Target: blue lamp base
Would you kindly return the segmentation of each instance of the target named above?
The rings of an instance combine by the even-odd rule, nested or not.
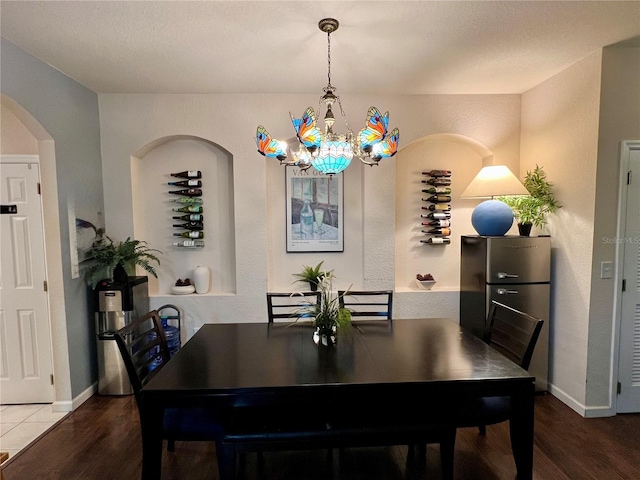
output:
[[[488,200],[479,204],[474,210],[471,217],[472,225],[479,235],[484,236],[503,236],[512,226],[514,217],[511,209],[503,202],[496,200]]]

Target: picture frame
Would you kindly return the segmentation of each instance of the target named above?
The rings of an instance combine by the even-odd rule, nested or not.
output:
[[[286,248],[288,253],[305,252],[344,252],[344,201],[343,173],[332,175],[325,175],[312,168],[304,170],[296,166],[285,166],[286,189]]]

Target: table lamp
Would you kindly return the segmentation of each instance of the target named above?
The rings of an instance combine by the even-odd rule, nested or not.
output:
[[[511,209],[504,203],[498,200],[494,200],[493,197],[507,195],[529,195],[528,191],[506,165],[485,165],[467,187],[459,198],[491,198],[479,204],[474,210],[471,217],[472,225],[480,236],[502,236],[512,227],[514,215]]]

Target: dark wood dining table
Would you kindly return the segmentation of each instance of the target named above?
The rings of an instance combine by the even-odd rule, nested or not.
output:
[[[367,414],[367,408],[374,408],[379,416],[389,409],[412,408],[431,413],[449,426],[455,425],[455,413],[465,401],[482,396],[511,396],[510,433],[518,480],[532,479],[533,458],[534,379],[530,374],[462,328],[452,319],[426,318],[392,320],[363,321],[339,331],[337,343],[331,347],[317,346],[312,339],[313,327],[308,324],[229,323],[204,325],[142,390],[143,479],[155,480],[161,477],[163,408],[172,407],[221,407],[308,405],[309,409],[348,405],[360,414]]]

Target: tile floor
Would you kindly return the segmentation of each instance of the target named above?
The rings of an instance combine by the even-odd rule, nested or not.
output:
[[[15,456],[18,452],[24,448],[54,425],[70,412],[53,412],[51,404],[29,404],[27,405],[0,405],[0,451],[9,452],[9,459]]]

